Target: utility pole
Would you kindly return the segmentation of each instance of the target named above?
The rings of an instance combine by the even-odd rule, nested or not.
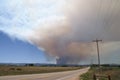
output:
[[[97,40],[93,40],[93,42],[96,42],[97,49],[98,59],[98,65],[100,69],[100,60],[99,47],[99,42],[102,42],[102,40],[95,39]]]

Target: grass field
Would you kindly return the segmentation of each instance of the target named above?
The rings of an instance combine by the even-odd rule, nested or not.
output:
[[[120,80],[120,68],[116,67],[102,67],[101,70],[100,75],[105,76],[110,75],[111,76],[111,80]],[[89,71],[81,76],[80,75],[80,80],[93,80],[93,76],[94,74],[98,74],[98,70],[95,68],[91,68]],[[109,80],[106,78],[102,77],[98,80]]]
[[[10,75],[14,75],[27,74],[32,74],[43,73],[56,72],[64,71],[73,70],[80,69],[80,67],[34,67],[36,66],[30,67],[31,66],[27,67],[20,67],[6,66],[0,66],[0,76]]]

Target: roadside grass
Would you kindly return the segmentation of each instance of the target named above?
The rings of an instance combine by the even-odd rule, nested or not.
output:
[[[88,72],[80,76],[80,80],[93,80],[93,77],[92,77],[94,73],[94,70],[96,69],[91,68]]]
[[[27,67],[29,66],[25,67],[22,67],[12,66],[0,66],[0,76],[13,75],[18,75],[27,74],[31,74],[44,73],[57,72],[63,71],[76,70],[81,68],[79,67],[38,67],[34,66],[30,67],[31,66]]]
[[[106,76],[104,75],[110,75],[111,76],[111,80],[120,80],[120,68],[118,67],[101,67],[101,70],[100,75]],[[93,76],[94,74],[98,74],[98,69],[94,67],[92,68],[86,73],[80,76],[80,80],[93,80]],[[109,80],[106,78],[102,77],[100,78],[98,79],[100,80]]]

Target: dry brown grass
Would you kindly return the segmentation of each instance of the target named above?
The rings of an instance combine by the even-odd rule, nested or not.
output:
[[[4,66],[0,66],[0,76],[8,75],[12,75],[25,74],[30,74],[43,73],[56,72],[64,71],[73,70],[80,69],[80,67],[34,67],[36,66],[30,67],[18,67]]]

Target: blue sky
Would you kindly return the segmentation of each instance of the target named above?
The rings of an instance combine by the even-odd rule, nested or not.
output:
[[[26,43],[22,41],[18,40],[17,39],[13,40],[5,34],[4,35],[1,31],[0,34],[0,63],[47,63],[50,61],[47,61],[43,52],[37,49],[38,48],[28,43]]]

